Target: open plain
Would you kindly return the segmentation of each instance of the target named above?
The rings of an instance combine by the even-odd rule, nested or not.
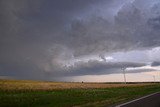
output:
[[[48,82],[38,81],[18,80],[0,80],[0,107],[14,107],[12,106],[19,107],[74,107],[101,107],[105,106],[105,107],[117,105],[117,104],[131,100],[146,95],[156,92],[160,92],[160,84],[158,83],[130,83],[126,84],[120,83],[91,83],[59,82]]]

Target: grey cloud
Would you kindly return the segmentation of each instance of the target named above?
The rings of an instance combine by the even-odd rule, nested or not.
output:
[[[82,62],[82,61],[75,63],[72,67],[71,65],[68,69],[68,72],[64,72],[65,76],[72,76],[87,75],[94,75],[109,74],[116,73],[120,73],[123,71],[120,69],[124,68],[135,67],[141,67],[146,65],[143,63],[127,62],[110,62],[100,61],[94,60],[90,60],[87,62]]]
[[[86,19],[77,20],[71,24],[71,30],[69,34],[69,40],[66,40],[70,43],[72,43],[75,45],[67,44],[71,49],[75,50],[74,56],[75,55],[81,55],[85,54],[109,52],[121,51],[138,49],[155,47],[160,45],[159,42],[160,38],[159,37],[159,29],[154,29],[156,28],[152,26],[159,26],[157,19],[150,17],[146,17],[146,13],[139,8],[132,4],[126,4],[120,9],[115,17],[115,23],[110,22],[104,18],[99,16],[94,16],[90,18]]]
[[[150,68],[146,69],[138,69],[126,70],[126,73],[138,73],[145,72],[158,71],[155,69],[150,69],[152,68],[148,69]]]
[[[65,43],[66,34],[65,36],[64,30],[65,24],[72,20],[72,15],[78,14],[84,10],[86,6],[95,2],[95,1],[90,2],[88,1],[85,2],[80,0],[76,1],[71,0],[67,1],[57,0],[34,0],[36,1],[28,0],[15,0],[11,1],[1,0],[0,3],[0,13],[1,17],[0,22],[0,56],[1,62],[0,60],[0,65],[2,69],[0,72],[1,75],[6,75],[13,76],[30,78],[30,77],[34,78],[41,77],[40,74],[44,75],[43,72],[45,70],[44,66],[48,65],[52,65],[52,69],[53,68],[57,70],[59,67],[55,68],[56,65],[58,65],[56,61],[59,54],[65,51],[63,46],[63,40]]]
[[[155,61],[151,63],[151,66],[160,66],[160,62],[156,61]]]
[[[153,27],[153,29],[159,30],[160,26],[160,16],[156,16],[158,17],[153,18],[149,20],[148,19],[148,24]]]
[[[154,5],[150,1],[140,0],[136,0],[133,2],[128,2],[131,0],[124,0],[120,1],[112,0],[47,0],[14,0],[10,1],[2,0],[0,2],[0,69],[0,75],[10,76],[14,76],[18,78],[47,78],[48,73],[52,71],[55,76],[59,73],[69,71],[63,69],[63,63],[70,63],[70,60],[85,56],[96,55],[98,56],[105,53],[111,53],[119,51],[137,50],[138,49],[155,47],[160,45],[160,41],[159,18],[160,14],[159,9],[160,5],[156,1]],[[108,68],[109,65],[98,63],[100,62],[94,63],[89,66],[93,65],[96,67],[87,67],[80,65],[75,64],[74,70],[75,74],[95,74],[90,71],[92,70],[94,71],[99,69],[101,71]],[[115,66],[115,71],[121,65],[116,64],[113,67],[113,70]],[[110,17],[110,15],[114,10],[115,16]],[[103,18],[104,11],[107,11],[107,15]],[[122,7],[120,8],[113,8],[111,7]],[[111,67],[109,72],[112,73]],[[110,18],[113,18],[111,22]],[[144,6],[141,4],[145,4]]]

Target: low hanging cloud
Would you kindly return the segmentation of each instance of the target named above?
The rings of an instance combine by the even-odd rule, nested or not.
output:
[[[148,72],[159,71],[157,69],[153,68],[147,68],[140,67],[136,68],[128,69],[127,68],[126,73],[139,73]]]
[[[74,63],[74,65],[67,68],[67,72],[61,72],[63,75],[68,76],[77,76],[82,75],[80,76],[87,75],[98,75],[107,74],[118,73],[122,73],[122,68],[128,68],[141,67],[147,65],[143,63],[127,62],[110,62],[100,61],[94,60],[90,60],[86,62],[83,62],[81,61]]]
[[[117,52],[126,52],[132,50],[148,49],[160,46],[160,2],[157,0],[118,0],[84,0],[86,1],[78,0],[66,0],[68,1],[60,0],[14,0],[12,1],[0,0],[0,15],[1,13],[0,25],[0,75],[5,76],[12,76],[18,78],[41,79],[47,79],[50,72],[56,77],[56,75],[73,75],[104,74],[114,73],[120,71],[116,69],[121,68],[119,62],[111,63],[110,64],[102,62],[92,61],[85,62],[85,61],[75,63],[74,61],[88,57],[97,56],[103,56],[104,59],[106,54],[111,54]],[[123,62],[126,67],[131,67],[133,63]]]
[[[151,63],[151,66],[154,66],[152,67],[156,66],[160,66],[160,62],[155,61]]]

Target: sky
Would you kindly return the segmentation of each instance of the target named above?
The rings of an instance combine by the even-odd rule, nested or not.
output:
[[[123,81],[123,76],[122,69],[125,68],[127,81],[141,82],[139,81],[153,81],[155,76],[156,81],[160,81],[160,13],[160,0],[0,0],[0,78],[39,80],[58,81],[78,81],[101,82],[119,82]]]

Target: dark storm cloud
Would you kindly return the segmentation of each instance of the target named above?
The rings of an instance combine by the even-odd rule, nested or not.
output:
[[[157,2],[157,0],[153,0],[152,2],[143,0],[135,0],[133,3],[129,0],[123,0],[119,1],[115,0],[33,0],[14,0],[10,1],[5,0],[1,0],[0,3],[0,75],[9,76],[14,76],[18,78],[47,78],[48,72],[52,72],[55,77],[58,72],[68,72],[68,70],[64,70],[64,64],[79,57],[94,55],[100,56],[99,54],[116,52],[119,51],[125,51],[144,48],[149,48],[154,47],[160,45],[160,30],[158,29],[160,25],[159,21],[160,13],[160,3]],[[77,69],[73,70],[76,74],[92,74],[91,69],[95,73],[97,68],[101,70],[106,69],[106,65],[102,64],[96,63],[95,67],[87,68],[82,66],[72,67]],[[113,68],[113,69],[117,67],[117,63]],[[107,72],[115,72],[111,70]]]
[[[149,69],[138,69],[126,70],[126,73],[138,73],[145,72],[158,71],[155,69],[147,68]]]
[[[147,14],[135,5],[131,3],[132,4],[125,4],[117,13],[114,18],[115,22],[113,23],[98,15],[92,16],[87,19],[82,19],[73,21],[71,25],[71,29],[69,32],[69,37],[68,35],[69,40],[66,40],[69,42],[68,46],[75,51],[74,55],[81,55],[94,53],[111,52],[116,51],[129,50],[147,48],[158,46],[160,45],[160,35],[159,37],[160,30],[158,29],[159,23],[158,16],[152,16],[148,17],[149,12]],[[150,8],[150,11],[158,11],[158,9],[153,6],[154,7]],[[71,43],[75,44],[73,45],[69,44]]]
[[[151,66],[160,66],[160,62],[156,61],[152,62]]]
[[[0,60],[1,58],[0,65],[1,69],[0,74],[3,75],[20,77],[33,78],[42,78],[40,74],[44,75],[43,73],[45,69],[46,65],[53,66],[50,68],[54,68],[53,71],[59,69],[58,58],[62,59],[66,58],[69,59],[67,51],[67,47],[64,46],[66,42],[65,38],[67,38],[66,32],[64,32],[67,25],[71,21],[73,16],[77,16],[79,13],[83,12],[91,5],[98,2],[93,0],[89,1],[83,1],[79,0],[75,1],[71,0],[63,1],[65,0],[33,0],[35,1],[29,0],[14,0],[10,1],[2,0],[0,2]],[[60,53],[65,53],[65,55],[60,55]]]
[[[76,63],[72,66],[71,65],[68,69],[68,70],[67,74],[65,71],[63,75],[68,76],[72,76],[87,75],[98,75],[107,74],[118,73],[122,73],[122,68],[128,68],[141,67],[146,65],[143,63],[127,62],[111,62],[99,61],[95,60],[91,60],[87,62],[84,62],[80,61]]]

